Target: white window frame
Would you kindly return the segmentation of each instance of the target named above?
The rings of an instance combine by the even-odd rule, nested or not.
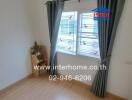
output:
[[[81,13],[86,13],[89,11],[79,11],[75,10],[77,11],[63,11],[66,12],[77,12],[77,29],[76,42],[76,47],[75,45],[76,49],[75,53],[67,52],[69,51],[57,50],[57,52],[58,52],[71,55],[78,56],[82,56],[92,58],[99,60],[100,58],[100,57],[92,55],[93,54],[89,55],[91,54],[87,55],[79,54],[78,49],[79,51],[79,37],[80,31],[79,33],[80,29],[80,17]]]

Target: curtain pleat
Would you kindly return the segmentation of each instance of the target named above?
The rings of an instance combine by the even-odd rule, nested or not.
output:
[[[59,27],[61,19],[62,12],[64,7],[64,0],[54,0],[52,1],[48,1],[46,2],[47,8],[48,23],[49,27],[49,33],[51,46],[50,49],[50,58],[49,62],[50,60],[49,66],[50,64],[50,74],[52,75],[56,75],[57,73],[57,67],[56,69],[57,64],[57,60],[56,47],[58,35]]]
[[[98,6],[97,4],[98,9],[101,8],[109,9],[110,11],[110,16],[109,20],[107,19],[108,20],[101,18],[98,20],[98,25],[99,43],[100,51],[101,65],[104,66],[102,65],[106,66],[106,70],[102,70],[99,68],[95,77],[91,88],[91,92],[95,94],[95,95],[100,97],[104,97],[106,93],[107,81],[108,73],[109,69],[109,65],[112,51],[113,46],[115,37],[116,36],[116,32],[119,21],[120,18],[122,13],[125,1],[126,0],[98,0]]]

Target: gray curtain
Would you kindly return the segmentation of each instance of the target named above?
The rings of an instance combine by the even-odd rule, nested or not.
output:
[[[100,49],[101,65],[102,65],[106,66],[106,70],[101,70],[101,69],[100,67],[96,75],[91,88],[91,92],[93,92],[96,96],[103,97],[105,96],[106,92],[107,81],[109,66],[112,50],[113,45],[116,33],[117,28],[122,11],[124,6],[125,0],[98,0],[98,8],[108,8],[110,11],[110,16],[109,20],[107,20],[99,19],[98,24],[99,30],[98,34],[99,32],[99,45]]]
[[[57,62],[56,47],[58,35],[59,27],[61,19],[62,12],[64,7],[64,0],[55,0],[51,1],[48,1],[46,2],[47,8],[48,21],[49,29],[50,43],[51,43],[50,52],[50,61],[49,59],[50,63],[49,63],[50,65],[50,74],[52,75],[56,75],[57,73],[57,67],[56,69]]]

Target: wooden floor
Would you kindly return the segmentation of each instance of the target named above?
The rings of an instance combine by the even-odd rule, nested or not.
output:
[[[23,80],[8,88],[1,92],[0,93],[0,100],[120,100],[122,99],[115,98],[112,96],[108,96],[104,99],[98,98],[94,96],[94,95],[89,92],[89,90],[88,86],[85,85],[80,83],[81,82],[71,81],[55,81],[57,82],[50,81],[48,80],[48,76],[44,76],[46,77],[36,78],[28,78]]]

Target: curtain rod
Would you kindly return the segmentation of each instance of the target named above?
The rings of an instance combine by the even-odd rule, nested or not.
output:
[[[71,0],[64,0],[67,1],[73,1]],[[80,0],[77,1],[80,2]]]
[[[71,0],[63,0],[66,1],[73,1]],[[80,2],[80,0],[76,0],[79,2]],[[46,6],[47,1],[45,4]]]

